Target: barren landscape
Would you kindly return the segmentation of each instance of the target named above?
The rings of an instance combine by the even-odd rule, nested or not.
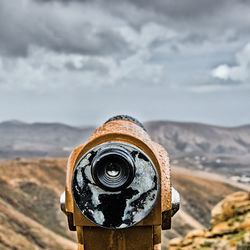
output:
[[[76,237],[75,232],[70,232],[67,227],[66,216],[60,211],[59,200],[60,194],[64,191],[66,164],[66,158],[74,146],[84,142],[94,129],[93,127],[83,128],[78,128],[60,124],[29,124],[13,121],[0,124],[0,137],[1,141],[0,152],[1,157],[0,168],[0,184],[1,188],[0,197],[0,249],[76,249]],[[249,170],[248,160],[250,149],[249,144],[250,126],[244,126],[236,128],[222,128],[199,124],[160,122],[146,123],[146,127],[154,140],[162,144],[169,152],[172,163],[173,186],[181,193],[181,208],[172,221],[172,230],[162,232],[163,250],[167,247],[169,239],[186,235],[191,230],[210,226],[210,213],[212,208],[227,195],[240,190],[249,190],[249,185],[231,180],[228,176],[248,174]],[[222,159],[218,164],[218,158]],[[231,163],[227,167],[227,161]]]
[[[66,218],[60,210],[59,201],[59,196],[63,192],[64,187],[66,164],[66,159],[17,159],[0,163],[0,181],[1,185],[0,202],[1,207],[0,212],[1,223],[0,230],[0,249],[75,249],[75,233],[68,230],[66,223]],[[163,232],[163,245],[167,245],[168,240],[177,236],[183,236],[190,230],[196,228],[200,228],[209,224],[211,208],[226,195],[240,189],[221,182],[209,180],[205,178],[193,177],[190,175],[180,173],[173,168],[173,184],[180,193],[182,198],[181,207],[181,211],[174,217],[171,230]]]
[[[221,127],[197,123],[161,121],[155,121],[153,122],[147,122],[144,124],[152,139],[163,145],[169,154],[173,165],[179,165],[208,172],[215,172],[227,176],[237,176],[241,177],[244,175],[250,176],[250,169],[249,165],[250,159],[250,125],[234,127]],[[76,127],[58,123],[26,123],[18,121],[7,121],[0,123],[0,160],[19,158],[62,157],[67,157],[74,147],[84,142],[91,134],[95,128],[94,126],[84,127]]]

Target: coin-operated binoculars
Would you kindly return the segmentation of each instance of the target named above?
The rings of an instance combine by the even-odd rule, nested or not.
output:
[[[77,230],[78,250],[132,250],[160,249],[161,237],[161,231],[171,227],[171,218],[179,208],[179,194],[172,188],[168,154],[163,147],[152,141],[141,123],[129,116],[117,116],[109,119],[106,123],[96,130],[87,142],[74,149],[68,160],[65,192],[61,198],[61,206],[67,217],[70,230]]]

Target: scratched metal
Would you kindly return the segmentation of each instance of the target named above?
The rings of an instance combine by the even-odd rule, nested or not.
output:
[[[107,142],[99,145],[93,148],[85,154],[82,157],[75,168],[72,178],[72,194],[76,205],[84,216],[92,222],[102,227],[116,229],[120,229],[130,227],[136,224],[145,218],[152,210],[157,200],[159,191],[159,179],[158,174],[154,165],[147,155],[138,148],[127,143],[113,142]],[[91,174],[91,162],[98,151],[111,147],[119,147],[124,148],[130,152],[135,162],[135,175],[133,180],[130,185],[120,191],[112,192],[101,189],[94,181]]]

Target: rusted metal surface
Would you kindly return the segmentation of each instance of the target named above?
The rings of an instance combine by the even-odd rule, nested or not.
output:
[[[172,206],[171,199],[171,171],[168,153],[166,151],[162,146],[154,142],[152,142],[153,146],[154,146],[157,157],[158,160],[160,165],[161,171],[161,207],[162,211],[166,211],[171,210]]]
[[[146,227],[133,227],[125,229],[117,230],[109,230],[98,227],[95,228],[91,227],[84,227],[82,232],[84,239],[84,250],[153,250],[153,227],[148,226]]]
[[[154,245],[159,245],[161,242],[161,227],[159,224],[158,226],[154,226],[153,229],[153,245],[156,246]]]
[[[162,221],[162,212],[167,211],[171,211],[172,206],[171,199],[171,181],[169,160],[168,155],[164,148],[152,141],[146,131],[135,123],[128,120],[112,120],[97,129],[86,143],[76,148],[69,157],[67,168],[66,185],[65,196],[66,194],[65,207],[66,213],[73,215],[73,219],[72,223],[76,227],[80,249],[103,249],[157,249],[160,245],[161,236],[160,236]],[[85,217],[74,203],[71,187],[72,175],[75,167],[84,154],[94,147],[107,142],[118,142],[125,143],[137,147],[148,156],[156,168],[160,182],[160,195],[156,202],[154,207],[147,217],[137,224],[129,228],[116,230],[100,228]],[[171,212],[166,212],[164,216],[170,226],[171,222]]]

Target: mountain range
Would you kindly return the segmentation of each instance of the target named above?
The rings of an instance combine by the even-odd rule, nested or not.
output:
[[[208,171],[214,171],[222,173],[225,175],[250,175],[249,165],[250,159],[250,125],[234,127],[222,127],[196,123],[161,121],[144,122],[144,125],[152,139],[164,146],[169,153],[173,164],[183,165],[189,167],[193,167]],[[18,121],[5,121],[0,124],[0,160],[20,158],[51,157],[67,157],[75,146],[83,143],[91,134],[95,128],[94,126],[84,127],[71,126],[59,123],[26,123]]]

